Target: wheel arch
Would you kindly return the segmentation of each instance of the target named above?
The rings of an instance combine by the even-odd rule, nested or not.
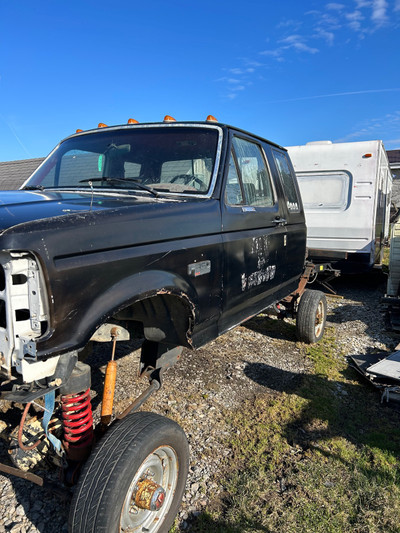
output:
[[[86,333],[85,343],[89,341],[99,326],[111,319],[118,321],[134,320],[143,323],[145,337],[149,340],[191,347],[191,334],[196,319],[197,295],[192,285],[181,277],[169,272],[157,270],[152,270],[135,274],[124,279],[113,285],[93,300],[81,320],[81,327]]]

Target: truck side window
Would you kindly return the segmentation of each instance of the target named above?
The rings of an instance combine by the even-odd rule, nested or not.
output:
[[[238,137],[233,137],[233,145],[236,155],[245,198],[245,204],[253,206],[274,206],[274,201],[270,177],[261,149],[257,144]]]
[[[272,150],[277,169],[279,173],[287,199],[287,204],[289,211],[299,211],[299,203],[296,188],[294,182],[293,174],[291,172],[286,154],[274,149]]]
[[[243,196],[240,182],[232,151],[231,153],[229,162],[228,175],[225,196],[225,200],[227,204],[234,205],[243,204]]]

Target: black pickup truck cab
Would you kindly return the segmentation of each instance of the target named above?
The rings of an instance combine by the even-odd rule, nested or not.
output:
[[[139,335],[143,340],[139,373],[149,376],[150,387],[110,426],[116,366],[112,356],[105,381],[101,427],[98,433],[104,434],[85,463],[72,501],[70,532],[168,531],[178,508],[184,490],[188,459],[187,441],[181,429],[172,421],[145,412],[134,412],[152,392],[161,386],[163,372],[180,358],[182,347],[197,348],[272,305],[296,317],[300,340],[317,341],[323,333],[327,305],[321,293],[303,290],[313,267],[306,263],[306,228],[301,199],[292,165],[285,149],[248,132],[216,122],[211,116],[206,122],[176,122],[168,116],[163,123],[133,124],[77,132],[60,143],[20,190],[0,193],[0,343],[1,371],[4,379],[2,398],[26,405],[22,423],[24,430],[18,437],[18,451],[11,454],[16,466],[25,470],[38,463],[43,442],[66,472],[67,481],[73,483],[94,442],[90,405],[90,368],[81,360],[90,342],[125,340]],[[33,401],[45,398],[45,412],[39,434],[26,420]],[[51,431],[46,412],[61,420],[58,429]],[[129,451],[130,441],[140,444]]]

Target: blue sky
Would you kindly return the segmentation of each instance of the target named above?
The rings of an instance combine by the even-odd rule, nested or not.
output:
[[[90,0],[55,0],[21,1],[0,0],[0,161],[46,156],[57,142],[77,129],[89,129],[101,122],[111,125],[124,123],[131,117],[143,122],[160,121],[167,113],[179,120],[203,120],[211,113],[220,121],[246,129],[283,145],[303,144],[313,140],[351,141],[382,139],[387,149],[400,148],[400,61],[399,56],[400,0],[353,0],[330,2],[308,0],[268,1],[152,0],[146,2]]]

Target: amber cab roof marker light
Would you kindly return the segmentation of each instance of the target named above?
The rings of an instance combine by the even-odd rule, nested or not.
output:
[[[372,157],[372,153],[367,153],[363,155],[363,158],[370,158]]]
[[[129,118],[127,122],[129,124],[137,124],[140,122],[132,118]]]
[[[100,122],[98,125],[98,129],[99,128],[109,127],[105,124]]]
[[[176,119],[171,116],[167,115],[164,118],[164,122],[176,122]]]
[[[76,133],[79,133],[84,131],[81,129],[76,129]]]
[[[206,121],[209,122],[218,122],[218,120],[212,115],[208,115]]]

